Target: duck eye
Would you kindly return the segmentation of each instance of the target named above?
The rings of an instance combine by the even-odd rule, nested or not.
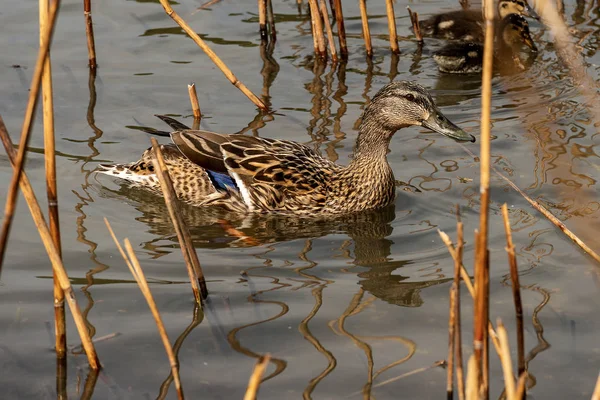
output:
[[[415,96],[412,94],[409,93],[404,96],[407,100],[412,101],[416,100],[415,99]]]

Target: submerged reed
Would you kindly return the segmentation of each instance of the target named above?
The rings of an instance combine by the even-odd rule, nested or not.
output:
[[[339,43],[340,47],[340,53],[342,58],[347,59],[348,53],[344,21],[342,6],[341,0],[333,0],[334,7],[333,11],[335,15],[335,19],[337,27]]]

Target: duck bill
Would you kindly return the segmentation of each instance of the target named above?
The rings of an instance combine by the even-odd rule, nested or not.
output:
[[[525,37],[524,40],[525,45],[529,48],[534,52],[538,52],[538,50],[536,46],[531,37]]]
[[[475,142],[475,137],[467,133],[453,123],[449,120],[441,113],[441,112],[437,111],[432,113],[428,119],[422,122],[422,126],[423,126],[433,131],[458,141],[466,141]]]
[[[540,16],[537,13],[531,6],[527,5],[523,11],[523,15],[526,16],[536,19],[536,20],[540,20]]]

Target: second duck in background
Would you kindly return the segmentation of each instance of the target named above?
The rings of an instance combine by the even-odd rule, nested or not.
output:
[[[515,14],[509,14],[503,18],[496,30],[494,50],[494,67],[504,73],[513,72],[524,69],[532,63],[537,53],[537,48],[531,37],[527,21],[522,16]],[[459,42],[449,44],[434,53],[433,57],[441,72],[460,74],[477,73],[482,71],[484,46],[482,43],[470,43]],[[525,59],[521,59],[521,51],[525,45],[530,51]]]
[[[483,42],[484,38],[483,19],[482,10],[460,10],[437,14],[419,23],[423,35],[425,36],[451,40],[458,40],[470,42]],[[540,18],[535,11],[530,7],[526,0],[499,0],[497,4],[497,10],[496,17],[499,21],[511,14],[516,14],[538,19]]]

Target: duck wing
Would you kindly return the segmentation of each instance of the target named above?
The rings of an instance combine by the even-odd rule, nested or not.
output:
[[[183,154],[193,162],[207,169],[229,174],[236,183],[249,209],[270,210],[290,210],[306,207],[317,206],[325,201],[329,177],[342,167],[322,157],[315,151],[307,146],[296,142],[232,134],[221,134],[204,131],[183,131],[171,133],[173,140]]]

